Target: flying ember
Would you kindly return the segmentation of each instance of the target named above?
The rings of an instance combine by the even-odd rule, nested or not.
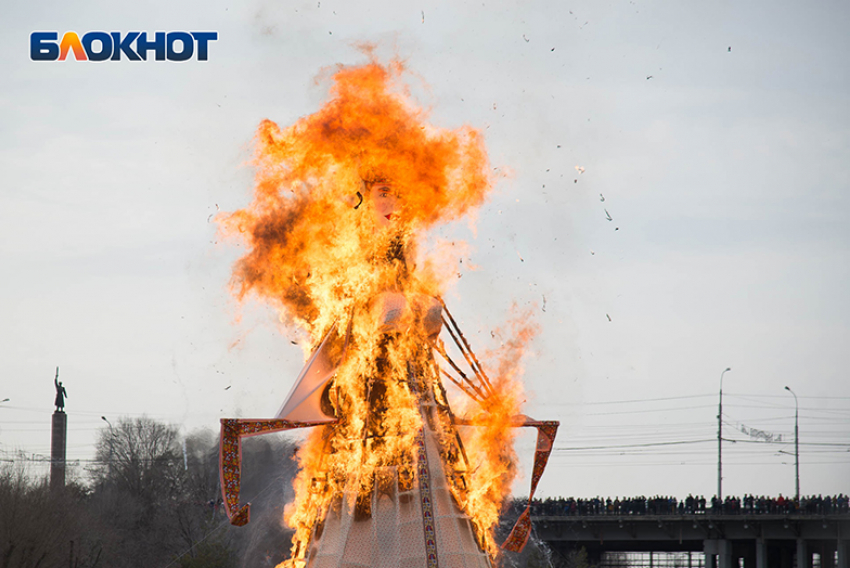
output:
[[[285,128],[265,119],[256,133],[254,200],[244,209],[220,216],[221,232],[243,240],[248,251],[234,266],[232,286],[239,299],[253,294],[276,307],[284,324],[308,333],[312,344],[306,364],[276,416],[270,419],[223,419],[221,453],[222,489],[230,522],[241,526],[249,521],[249,506],[239,502],[241,438],[273,431],[313,427],[299,451],[294,501],[286,508],[285,521],[295,532],[286,568],[377,566],[395,567],[488,566],[499,558],[493,530],[516,473],[513,443],[517,426],[538,428],[531,494],[545,466],[558,423],[535,421],[520,413],[522,394],[520,358],[536,327],[525,317],[515,321],[500,350],[479,360],[441,298],[449,283],[443,266],[458,259],[423,252],[427,229],[466,216],[485,201],[493,183],[482,134],[473,128],[441,129],[426,123],[427,113],[412,102],[401,81],[405,66],[396,60],[383,65],[373,57],[367,65],[336,68],[328,101],[318,111]],[[526,510],[502,548],[519,551],[527,539],[531,521]]]

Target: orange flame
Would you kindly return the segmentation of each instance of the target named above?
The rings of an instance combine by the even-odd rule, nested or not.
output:
[[[388,230],[377,236],[372,219],[351,212],[363,180],[390,179],[403,193],[403,205],[396,222],[396,230],[412,249],[423,228],[460,217],[482,203],[492,184],[481,133],[469,127],[453,130],[434,128],[424,122],[425,113],[409,103],[398,83],[404,66],[396,60],[386,67],[374,62],[360,67],[343,67],[333,76],[332,99],[319,111],[282,130],[270,120],[262,121],[256,136],[256,199],[248,208],[224,217],[225,233],[242,233],[253,250],[240,261],[234,274],[240,298],[250,290],[279,304],[286,319],[310,330],[315,340],[334,321],[344,317],[355,298],[367,297],[383,287],[379,277],[352,277],[351,266],[368,267],[381,249],[386,249],[393,236]]]
[[[391,340],[376,315],[376,299],[387,293],[402,295],[411,305],[442,294],[447,284],[437,271],[411,265],[427,228],[460,218],[484,202],[493,183],[481,132],[467,126],[452,131],[428,125],[426,112],[414,105],[400,81],[405,67],[397,59],[384,66],[371,55],[368,65],[336,68],[328,102],[318,111],[285,128],[265,119],[256,133],[256,184],[253,202],[246,208],[220,217],[222,233],[246,240],[249,251],[235,264],[232,284],[238,299],[252,293],[278,307],[284,324],[306,330],[316,345],[331,328],[338,348],[345,339],[352,346],[336,373],[330,397],[340,423],[314,430],[299,452],[300,471],[294,483],[297,497],[286,509],[286,523],[295,529],[290,565],[302,566],[312,530],[323,522],[323,511],[338,506],[345,489],[358,479],[363,493],[379,482],[381,467],[398,467],[399,484],[414,476],[412,453],[422,420],[414,394],[404,381],[374,379],[386,376],[407,376],[414,367],[423,379],[423,388],[443,392],[428,356],[431,340],[423,325],[420,312],[409,309],[395,325]],[[455,486],[455,500],[472,520],[481,547],[493,555],[496,551],[492,531],[514,475],[510,417],[517,413],[521,399],[516,357],[531,334],[525,328],[509,349],[492,382],[497,394],[486,401],[486,411],[479,414],[465,444],[470,466],[463,465],[458,447],[443,447],[448,477],[464,480]],[[382,215],[379,190],[394,194],[392,215]]]
[[[524,398],[521,380],[522,372],[521,359],[538,331],[529,311],[521,312],[514,305],[512,319],[509,323],[509,331],[498,330],[493,334],[500,339],[504,334],[507,338],[498,349],[485,353],[485,360],[496,360],[495,377],[492,382],[496,394],[487,399],[484,412],[477,412],[468,401],[457,406],[463,411],[474,413],[465,440],[466,451],[471,463],[470,488],[465,509],[476,513],[471,517],[479,535],[483,535],[481,546],[489,553],[495,556],[497,549],[493,538],[501,507],[517,475],[514,446],[517,430],[509,426],[519,414]]]

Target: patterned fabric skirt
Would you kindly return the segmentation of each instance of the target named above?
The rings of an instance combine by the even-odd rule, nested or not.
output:
[[[417,438],[417,447],[413,453],[416,461],[416,473],[412,483],[399,483],[396,467],[385,467],[375,473],[382,481],[374,483],[369,512],[365,515],[358,511],[355,497],[346,494],[333,502],[324,516],[324,520],[314,529],[307,557],[307,568],[490,568],[490,559],[478,547],[469,518],[460,510],[451,496],[449,483],[441,461],[437,437],[425,420],[424,425]]]

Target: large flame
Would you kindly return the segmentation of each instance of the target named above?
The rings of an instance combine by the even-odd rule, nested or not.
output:
[[[514,440],[517,434],[516,428],[509,427],[519,415],[520,407],[524,399],[521,380],[522,373],[521,360],[529,344],[537,334],[538,329],[529,311],[521,311],[514,305],[511,321],[503,330],[495,330],[494,335],[503,341],[498,348],[485,354],[485,360],[497,362],[495,368],[490,369],[488,374],[494,375],[493,384],[495,395],[488,398],[483,409],[477,408],[468,400],[460,400],[455,406],[461,411],[470,415],[473,426],[466,429],[465,445],[471,468],[469,479],[470,490],[466,496],[466,510],[471,512],[473,523],[479,533],[485,535],[480,544],[494,557],[498,551],[493,539],[493,531],[498,521],[501,508],[515,478],[517,458],[514,449]]]
[[[286,521],[295,531],[291,564],[301,565],[312,530],[355,477],[366,494],[379,479],[379,467],[397,466],[400,480],[413,477],[414,439],[423,422],[413,393],[402,381],[384,380],[379,388],[370,383],[370,376],[407,376],[415,366],[426,379],[423,387],[444,393],[428,355],[433,342],[412,310],[396,328],[404,330],[388,342],[375,315],[375,299],[391,291],[413,301],[441,296],[447,284],[430,265],[446,258],[413,264],[426,229],[462,217],[481,204],[493,186],[481,132],[467,126],[452,131],[428,125],[426,112],[414,105],[400,81],[405,66],[397,60],[384,65],[372,57],[367,65],[336,68],[329,100],[316,112],[283,129],[267,119],[260,124],[256,137],[256,183],[253,203],[244,209],[220,217],[222,232],[243,238],[249,250],[235,265],[233,287],[240,300],[252,293],[276,306],[285,325],[307,331],[315,345],[330,331],[339,351],[344,340],[351,345],[334,381],[331,398],[340,423],[315,429],[298,453],[301,470],[295,482],[296,500],[287,508]],[[495,555],[493,528],[514,476],[511,417],[517,414],[522,397],[513,356],[529,334],[521,333],[520,343],[511,344],[503,364],[491,367],[493,394],[473,410],[475,427],[464,428],[466,460],[461,458],[460,442],[446,441],[444,467],[453,484],[456,502],[471,518],[481,547]],[[389,183],[399,203],[387,223],[376,213],[374,186]]]

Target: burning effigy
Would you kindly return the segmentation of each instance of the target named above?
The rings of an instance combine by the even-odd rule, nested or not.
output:
[[[251,505],[239,503],[242,437],[297,428],[312,428],[297,454],[300,469],[295,482],[295,499],[286,508],[284,522],[295,531],[286,568],[365,567],[486,567],[499,556],[494,531],[517,471],[513,443],[517,427],[536,427],[538,432],[529,501],[546,464],[558,422],[536,421],[521,414],[522,392],[519,358],[534,326],[520,323],[493,363],[483,366],[441,298],[449,284],[444,253],[424,252],[423,240],[434,226],[463,218],[484,202],[494,183],[481,133],[473,128],[443,129],[426,123],[427,113],[414,104],[401,81],[405,66],[397,60],[384,65],[372,57],[368,64],[335,68],[329,100],[316,112],[283,129],[267,119],[259,125],[255,143],[256,180],[253,201],[245,208],[219,217],[222,233],[242,239],[248,251],[234,265],[232,285],[238,298],[255,295],[278,309],[282,324],[302,331],[310,340],[306,363],[276,416],[263,419],[222,419],[221,482],[226,511],[234,525],[248,523]],[[516,552],[526,543],[531,526],[527,509],[501,547]]]

